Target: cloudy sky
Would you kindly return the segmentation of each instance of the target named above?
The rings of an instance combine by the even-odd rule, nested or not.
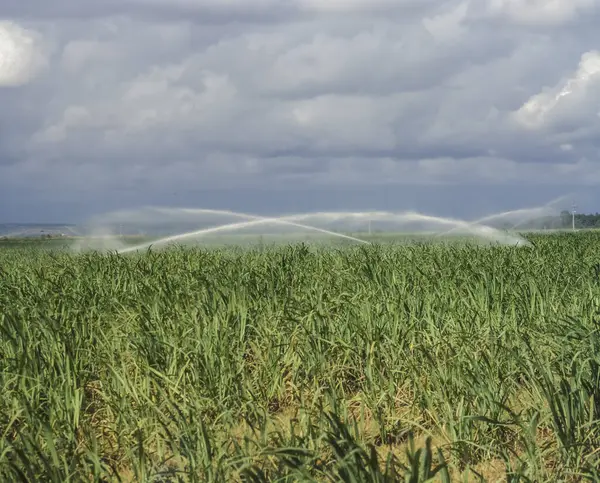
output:
[[[541,204],[563,194],[574,193],[583,211],[600,211],[600,51],[600,0],[54,0],[0,1],[0,221],[71,222],[103,211],[151,204],[231,209],[266,214],[336,209],[414,209],[428,213],[464,217]]]

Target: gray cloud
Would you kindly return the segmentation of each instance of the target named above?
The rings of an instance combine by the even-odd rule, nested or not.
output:
[[[321,201],[327,205],[327,190],[378,190],[377,186],[428,187],[449,193],[460,185],[530,186],[543,199],[562,184],[584,188],[599,181],[600,87],[599,35],[589,19],[598,14],[597,0],[530,2],[524,0],[320,2],[309,0],[244,2],[133,0],[114,2],[79,1],[33,2],[38,9],[8,0],[0,5],[0,14],[37,40],[30,54],[14,57],[16,63],[35,57],[37,68],[18,78],[20,87],[0,90],[0,192],[15,206],[24,206],[18,197],[33,197],[42,211],[54,202],[66,206],[84,198],[86,209],[100,210],[118,198],[128,204],[168,198],[168,193],[188,193],[183,201],[195,202],[199,190],[273,190],[275,198],[290,190],[322,190]],[[13,33],[0,46],[15,52],[26,44]]]
[[[408,14],[415,15],[439,4],[439,0],[334,0],[327,2],[316,0],[256,0],[252,2],[240,0],[107,0],[100,2],[93,0],[59,0],[51,4],[43,0],[32,0],[25,5],[17,0],[4,0],[1,15],[22,19],[36,19],[40,20],[106,18],[118,16],[161,22],[183,20],[205,25],[225,25],[234,23],[255,24],[278,24],[282,22],[295,22],[317,17],[333,19],[350,14],[373,17],[388,17],[393,16],[399,19]]]

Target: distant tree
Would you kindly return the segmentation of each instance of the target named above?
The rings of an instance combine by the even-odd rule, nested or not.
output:
[[[576,214],[575,217],[576,227],[583,229],[588,228],[600,228],[600,214],[596,212],[597,213],[591,214]]]

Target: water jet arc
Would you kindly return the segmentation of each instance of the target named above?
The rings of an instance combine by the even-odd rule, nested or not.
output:
[[[517,222],[512,225],[510,229],[513,230],[525,223],[532,221],[538,218],[557,214],[556,205],[564,202],[568,199],[567,196],[561,196],[541,206],[537,207],[512,210],[484,216],[468,223],[475,225],[482,225],[497,220],[517,218]],[[453,228],[437,235],[438,236],[444,236],[452,233],[456,231],[458,227],[453,227]]]
[[[245,214],[215,210],[200,210],[214,214],[226,214],[250,218],[252,221],[241,222],[193,231],[161,238],[161,239],[117,250],[117,253],[123,254],[148,248],[152,246],[167,244],[172,242],[189,238],[196,238],[211,234],[228,231],[271,223],[279,224],[301,228],[306,230],[318,232],[364,244],[370,244],[371,242],[355,237],[324,229],[298,223],[285,219],[285,217],[277,218],[268,218]]]
[[[408,233],[427,235],[436,234],[440,228],[453,227],[449,232],[460,230],[470,235],[506,245],[529,245],[528,241],[517,235],[506,233],[492,227],[457,219],[436,217],[415,212],[393,212],[381,211],[359,212],[316,212],[275,217],[259,216],[225,210],[157,207],[147,207],[139,209],[118,211],[95,217],[92,221],[93,230],[90,234],[91,239],[96,236],[117,242],[113,249],[118,253],[127,253],[192,238],[199,238],[207,235],[228,232],[269,224],[279,226],[295,227],[307,232],[314,232],[363,244],[369,244],[373,241],[346,233],[352,233],[357,227],[364,228],[365,221],[383,224],[391,234],[399,229],[418,224],[418,229],[409,229]],[[198,219],[203,216],[221,219],[225,217],[242,218],[243,221],[187,231],[131,246],[123,246],[110,227],[119,224],[149,224],[159,226],[163,221],[172,222],[198,223]],[[333,225],[341,226],[344,233],[332,229]],[[433,231],[428,228],[422,229],[430,225]]]

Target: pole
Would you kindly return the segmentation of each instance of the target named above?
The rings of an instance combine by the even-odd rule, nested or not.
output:
[[[572,209],[572,230],[575,231],[575,220],[576,206],[573,202]]]

